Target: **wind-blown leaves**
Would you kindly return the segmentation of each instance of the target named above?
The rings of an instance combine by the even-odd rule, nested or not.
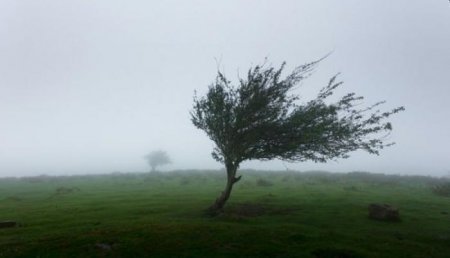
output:
[[[353,93],[348,93],[335,102],[327,103],[328,99],[343,82],[337,81],[337,75],[331,78],[328,83],[318,94],[316,98],[304,104],[298,104],[299,95],[292,94],[292,89],[309,76],[320,60],[299,66],[283,79],[282,74],[285,64],[278,69],[272,67],[256,66],[249,70],[245,79],[240,78],[238,87],[233,87],[223,74],[219,72],[215,82],[210,86],[206,96],[199,98],[194,96],[194,106],[191,112],[191,120],[196,127],[205,131],[208,136],[215,142],[216,146],[213,152],[213,157],[220,162],[233,164],[237,167],[242,161],[256,159],[262,160],[279,159],[290,161],[300,161],[311,160],[319,162],[337,158],[347,158],[349,152],[361,149],[373,154],[378,154],[380,149],[392,145],[392,142],[385,142],[386,136],[392,129],[392,124],[385,119],[405,109],[400,107],[384,112],[375,109],[384,103],[383,101],[362,109],[357,109],[364,98]]]

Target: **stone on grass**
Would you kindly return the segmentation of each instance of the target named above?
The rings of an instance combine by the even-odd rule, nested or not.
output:
[[[95,247],[104,251],[110,251],[112,250],[112,246],[110,244],[104,243],[98,243],[94,245],[96,246]]]
[[[369,212],[369,218],[374,220],[385,221],[400,221],[399,213],[398,209],[390,205],[386,204],[379,204],[371,203],[368,208]]]

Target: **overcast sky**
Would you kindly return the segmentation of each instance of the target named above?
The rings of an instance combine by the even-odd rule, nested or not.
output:
[[[143,156],[152,150],[162,149],[168,152],[174,163],[165,169],[218,168],[222,166],[211,158],[213,144],[204,133],[193,126],[189,117],[194,90],[204,93],[215,77],[218,65],[233,82],[252,65],[263,63],[265,56],[275,66],[286,60],[288,70],[298,65],[317,59],[332,51],[331,55],[320,64],[313,76],[297,90],[306,102],[337,72],[344,84],[337,93],[355,92],[364,96],[366,105],[386,99],[385,110],[403,105],[407,110],[392,118],[394,130],[388,138],[397,144],[376,156],[361,152],[352,153],[351,158],[320,164],[311,163],[249,162],[242,164],[242,168],[271,169],[323,169],[331,171],[363,171],[406,174],[445,175],[450,173],[450,3],[446,0],[411,0],[245,1],[114,1],[110,0],[44,1],[0,0],[0,176],[106,173],[117,171],[149,171]]]

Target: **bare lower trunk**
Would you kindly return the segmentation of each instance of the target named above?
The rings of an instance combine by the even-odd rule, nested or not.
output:
[[[242,176],[236,177],[237,166],[229,164],[230,165],[226,165],[227,173],[227,181],[226,186],[224,190],[221,194],[215,201],[207,210],[207,213],[212,216],[213,216],[217,215],[223,211],[223,208],[225,204],[229,198],[234,184],[240,180]]]

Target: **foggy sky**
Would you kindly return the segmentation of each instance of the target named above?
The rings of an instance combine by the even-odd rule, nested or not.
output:
[[[364,96],[366,106],[383,99],[387,101],[386,110],[403,105],[407,110],[392,118],[394,130],[388,138],[397,144],[382,151],[380,157],[361,152],[352,153],[350,159],[327,162],[326,164],[246,161],[240,167],[260,169],[323,169],[331,171],[364,171],[407,174],[444,175],[450,173],[450,118],[450,4],[447,0],[297,1],[207,1],[86,1],[30,1],[1,0],[0,5],[0,176],[105,173],[116,171],[148,171],[149,167],[143,158],[148,152],[158,149],[166,150],[174,163],[164,169],[217,168],[222,166],[211,158],[213,144],[204,133],[193,126],[189,116],[194,90],[202,94],[215,77],[218,66],[233,82],[251,66],[262,63],[265,57],[275,66],[286,60],[288,71],[296,66],[322,57],[332,51],[331,55],[319,65],[315,73],[297,91],[306,102],[338,72],[344,83],[336,94],[354,92]]]

